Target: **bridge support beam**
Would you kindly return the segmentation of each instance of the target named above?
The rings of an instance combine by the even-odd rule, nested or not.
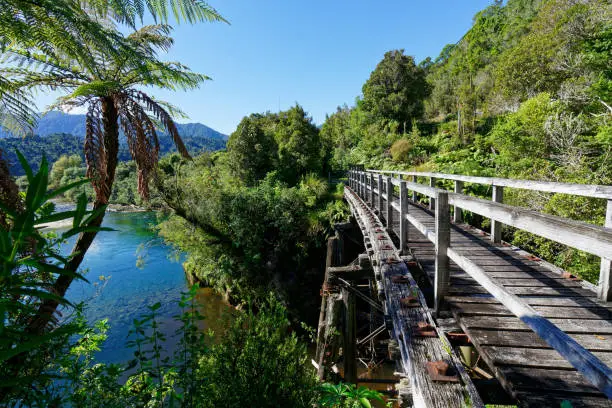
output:
[[[343,349],[344,369],[344,380],[349,383],[356,384],[357,382],[356,347],[357,336],[356,335],[356,299],[354,294],[347,288],[343,286],[342,291],[342,298],[344,306],[344,345]]]
[[[415,204],[418,200],[417,192],[414,190],[412,190],[412,200]],[[416,184],[418,183],[418,177],[415,175],[413,175],[412,178],[412,182]]]
[[[602,258],[601,263],[599,279],[598,286],[598,299],[605,301],[612,301],[612,259]],[[607,200],[607,207],[606,216],[605,220],[604,227],[612,229],[612,200]]]
[[[501,243],[502,233],[502,223],[497,221],[491,220],[491,240],[495,243]],[[503,203],[503,187],[494,185],[493,188],[492,201],[498,203]]]

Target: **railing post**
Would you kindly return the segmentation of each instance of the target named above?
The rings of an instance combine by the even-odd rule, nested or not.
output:
[[[418,200],[417,192],[414,190],[412,190],[412,201],[416,204]],[[416,184],[418,183],[418,177],[415,175],[413,175],[412,178],[412,182]]]
[[[598,299],[605,301],[612,301],[612,259],[602,258],[598,285]],[[612,199],[607,200],[607,208],[604,227],[612,229]]]
[[[370,180],[370,204],[371,208],[375,208],[374,191],[374,174],[372,173],[371,172],[369,176]]]
[[[377,177],[377,182],[379,194],[378,195],[378,206],[379,214],[382,214],[383,210],[383,179],[381,174],[379,173]]]
[[[408,197],[406,183],[403,179],[400,183],[400,253],[404,254],[407,248],[408,236],[408,221],[406,217],[408,213]]]
[[[445,191],[439,191],[435,203],[435,227],[436,235],[435,250],[436,254],[435,263],[434,302],[434,309],[437,316],[439,314],[442,301],[448,290],[450,278],[449,257],[448,259],[447,250],[450,244],[450,219],[448,199],[448,193]]]
[[[364,182],[363,184],[364,179],[364,175],[360,170],[359,175],[359,195],[362,199],[364,195]]]
[[[491,240],[495,243],[501,243],[502,233],[502,223],[497,221],[491,220]],[[493,188],[492,201],[498,203],[503,203],[503,187],[494,185]]]
[[[393,199],[393,185],[391,181],[391,177],[387,177],[386,180],[386,189],[385,189],[387,197],[386,216],[386,225],[388,232],[392,231],[393,227],[393,209],[392,205]]]
[[[462,209],[459,207],[455,205],[454,207],[453,216],[453,221],[456,223],[461,223],[463,222]],[[454,183],[454,192],[458,194],[463,194],[463,182],[461,181],[456,180]]]
[[[429,205],[429,209],[431,210],[435,210],[435,198],[431,197],[430,198]],[[430,177],[430,187],[436,188],[436,180],[434,177]]]

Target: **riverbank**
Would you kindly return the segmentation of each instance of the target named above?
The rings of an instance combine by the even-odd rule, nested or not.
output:
[[[152,211],[154,210],[134,205],[114,204],[109,204],[107,207],[107,213],[142,213]],[[44,230],[63,228],[69,228],[72,224],[72,218],[46,223],[40,228]],[[74,202],[59,200],[51,200],[56,208],[56,212],[61,212],[73,210],[75,206]],[[88,209],[91,209],[91,204],[88,204]]]

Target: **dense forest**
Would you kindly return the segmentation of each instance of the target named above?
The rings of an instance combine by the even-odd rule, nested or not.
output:
[[[319,128],[299,103],[285,111],[252,113],[245,116],[230,137],[225,150],[196,154],[200,150],[218,150],[218,144],[190,148],[188,135],[180,135],[172,117],[172,108],[145,95],[135,85],[174,89],[194,89],[207,78],[184,67],[158,60],[158,52],[172,45],[169,26],[136,27],[146,13],[167,22],[166,1],[147,1],[148,8],[124,10],[118,2],[94,1],[96,13],[110,13],[135,30],[130,36],[95,24],[79,8],[20,9],[49,29],[31,34],[44,45],[68,23],[71,33],[88,32],[66,37],[62,56],[54,55],[54,47],[43,47],[34,65],[54,62],[57,70],[9,70],[11,86],[0,85],[0,91],[27,98],[22,91],[38,81],[56,86],[82,70],[60,102],[87,107],[84,153],[59,151],[58,144],[81,149],[82,142],[65,135],[31,139],[32,144],[10,158],[24,170],[20,179],[9,177],[9,168],[0,160],[3,277],[0,287],[7,309],[0,345],[0,375],[12,381],[0,385],[0,400],[10,406],[281,406],[366,407],[381,395],[352,385],[319,384],[312,373],[300,321],[312,324],[318,307],[326,238],[333,232],[333,224],[348,219],[347,207],[342,201],[342,184],[329,176],[355,165],[383,169],[413,169],[451,173],[598,184],[612,184],[612,6],[605,0],[499,0],[476,15],[471,29],[456,43],[445,46],[438,57],[417,62],[404,50],[389,50],[365,82],[354,106],[342,105]],[[110,202],[162,208],[157,229],[165,241],[186,254],[184,270],[197,285],[212,286],[238,307],[236,322],[222,335],[214,339],[198,330],[200,316],[194,301],[196,285],[181,299],[182,314],[175,319],[181,352],[164,358],[158,305],[150,305],[128,335],[128,345],[134,349],[134,359],[123,365],[98,364],[93,357],[108,329],[106,322],[84,322],[81,305],[72,305],[63,297],[72,280],[83,279],[78,267],[97,233],[104,232],[103,215]],[[604,215],[603,203],[585,198],[550,196],[508,190],[505,202],[601,225]],[[599,259],[506,227],[503,238],[592,281],[598,275]],[[181,18],[189,22],[226,20],[205,4],[168,0],[170,4],[193,5]],[[37,227],[46,222],[72,218],[72,227],[60,235],[42,233]],[[76,210],[53,215],[51,200],[59,196],[76,201]],[[106,58],[110,80],[98,80],[95,61]],[[59,255],[59,245],[75,235],[78,239],[70,256]],[[0,27],[8,37],[23,35],[23,25]],[[467,221],[486,230],[488,221],[466,213]],[[485,197],[491,196],[485,187],[469,187],[467,193]],[[32,58],[23,50],[36,44],[18,41],[22,58]],[[14,19],[0,9],[0,22]],[[52,164],[48,164],[37,145],[43,148]],[[13,119],[28,122],[19,112]],[[68,318],[55,317],[69,309]]]
[[[533,0],[510,0],[505,4],[499,1],[477,14],[472,27],[457,43],[445,46],[438,57],[425,59],[418,64],[402,50],[389,51],[365,83],[354,107],[343,106],[327,118],[321,129],[321,139],[330,147],[332,167],[345,169],[352,165],[361,164],[369,168],[429,171],[460,174],[610,185],[612,181],[612,44],[611,7],[608,1]],[[504,202],[579,220],[602,225],[605,211],[603,200],[532,193],[509,190]],[[593,282],[599,274],[599,259],[524,232],[515,232],[509,228],[504,231],[504,239],[539,255]],[[482,187],[472,186],[467,191],[481,197],[490,197],[491,192]],[[470,222],[487,230],[489,221],[471,217]]]

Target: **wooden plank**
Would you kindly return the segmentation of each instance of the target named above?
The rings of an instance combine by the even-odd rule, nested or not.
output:
[[[525,347],[532,348],[552,348],[549,344],[543,340],[536,334],[532,332],[512,331],[506,330],[469,329],[470,338],[477,338],[480,345]],[[612,342],[612,336],[603,334],[582,334],[574,334],[570,337],[587,350],[594,351],[610,351]]]
[[[567,287],[540,287],[518,286],[501,286],[509,295],[542,296],[552,296],[575,297],[583,297],[592,295],[592,292],[586,289]],[[461,285],[463,286],[450,287],[448,293],[451,294],[461,295],[472,294],[484,294],[491,293],[480,285],[475,285],[471,286],[467,285]]]
[[[498,346],[482,346],[481,349],[490,356],[496,365],[524,367],[545,368],[574,369],[561,355],[552,349],[521,348]],[[593,352],[599,359],[608,365],[612,365],[612,351],[607,352]]]
[[[585,349],[581,344],[548,321],[532,307],[523,302],[520,298],[513,294],[487,276],[485,271],[473,262],[448,247],[447,255],[467,272],[503,304],[509,310],[531,328],[535,333],[564,357],[594,385],[608,397],[612,399],[612,370]]]
[[[566,307],[536,306],[531,306],[535,311],[546,318],[574,318],[587,319],[608,320],[612,320],[612,314],[609,309],[601,308],[592,308],[576,307],[572,308]],[[452,306],[457,309],[458,313],[475,316],[479,315],[500,316],[515,316],[507,308],[500,304],[486,304],[464,303],[454,303],[453,301]]]
[[[490,329],[520,331],[531,331],[531,329],[517,318],[505,316],[463,316],[461,319],[467,328],[472,329]],[[598,320],[559,318],[551,318],[550,321],[566,333],[571,334],[575,333],[608,335],[612,335],[612,321]]]
[[[578,395],[559,392],[555,394],[534,394],[534,390],[529,389],[523,392],[519,390],[515,395],[518,400],[521,407],[528,408],[557,407],[561,407],[565,400],[566,407],[568,402],[571,404],[571,408],[612,408],[612,404],[607,398],[588,395]]]
[[[487,185],[494,185],[534,191],[566,194],[598,198],[612,199],[612,186],[596,185],[542,181],[498,178],[473,176],[458,175],[430,172],[412,172],[402,171],[397,173],[405,175],[425,177],[432,177],[449,180],[456,180],[471,183]],[[367,169],[367,171],[384,174],[393,173],[390,171],[384,171]]]
[[[477,198],[449,193],[449,202],[454,205],[458,205],[465,209],[514,227],[552,240],[559,243],[605,258],[612,258],[612,231],[603,227],[528,210]]]
[[[497,282],[506,287],[518,287],[522,286],[535,287],[564,288],[582,288],[580,281],[575,281],[567,279],[552,279],[544,277],[538,279],[533,276],[529,276],[526,278],[496,278]],[[463,274],[459,275],[454,272],[451,276],[451,286],[460,285],[475,285],[478,283],[467,274]]]
[[[536,391],[540,393],[552,390],[567,392],[571,392],[601,394],[593,387],[584,381],[584,377],[574,370],[561,370],[538,368],[506,367],[501,367],[500,369],[507,379],[513,383],[515,388],[528,389],[533,392]]]
[[[594,298],[586,298],[582,297],[578,298],[569,298],[559,297],[553,298],[549,297],[527,296],[522,296],[521,299],[530,305],[535,306],[546,306],[553,307],[549,310],[555,310],[554,307],[566,307],[591,308],[600,309],[600,314],[603,316],[607,315],[612,316],[612,306],[608,304],[601,304]],[[495,304],[500,305],[500,302],[492,296],[487,297],[483,296],[449,296],[445,299],[450,303],[476,303]]]
[[[419,338],[411,335],[411,330],[407,330],[418,322],[425,322],[435,325],[423,297],[411,276],[404,262],[387,263],[389,257],[399,259],[399,254],[388,235],[382,239],[378,239],[378,235],[387,235],[374,232],[376,228],[372,226],[375,218],[369,219],[373,215],[359,205],[360,201],[346,189],[345,196],[349,202],[352,211],[365,234],[369,236],[368,241],[372,243],[373,251],[373,264],[376,274],[384,280],[385,304],[387,312],[393,319],[393,335],[400,346],[402,357],[402,366],[411,384],[414,406],[460,406],[466,398],[464,392],[468,393],[473,405],[477,407],[484,407],[473,384],[455,355],[452,361],[454,353],[448,354],[449,345],[443,347],[442,338],[447,341],[445,336],[433,338]],[[424,363],[431,360],[450,359],[460,374],[463,384],[447,384],[433,382],[424,369]],[[420,300],[420,307],[410,308],[404,308],[399,305],[399,299],[413,295],[417,292]],[[398,274],[407,277],[411,283],[409,285],[392,282],[391,277]]]

